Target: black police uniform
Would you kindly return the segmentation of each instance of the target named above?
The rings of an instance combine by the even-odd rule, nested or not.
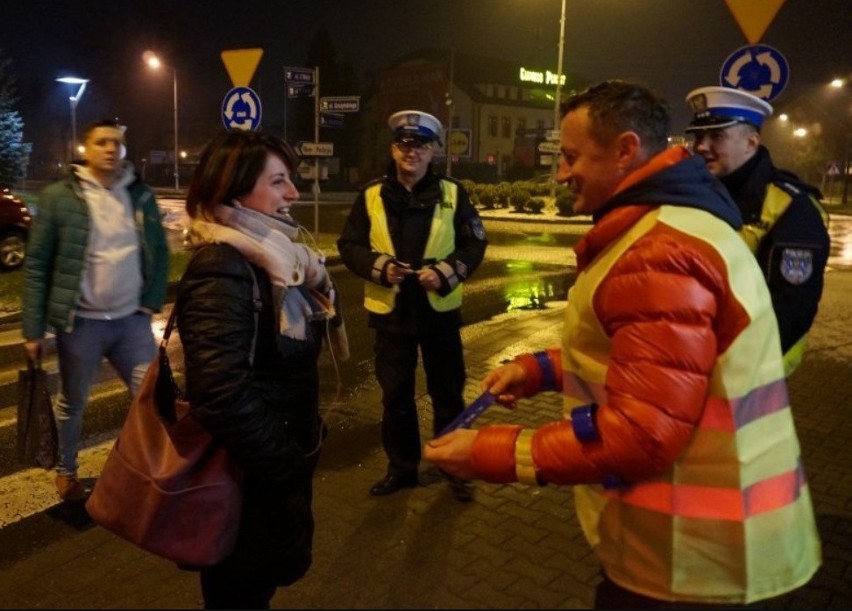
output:
[[[771,182],[792,196],[790,205],[771,227],[759,244],[756,256],[766,278],[779,327],[782,349],[784,354],[807,333],[815,318],[822,293],[824,271],[829,254],[830,240],[823,216],[811,198],[822,199],[820,191],[800,180],[795,174],[775,167],[768,150],[762,144],[755,155],[741,167],[721,179],[740,208],[745,224],[761,224],[761,215],[768,186]],[[804,265],[804,274],[791,275],[784,270],[789,268],[789,258],[794,255],[800,260],[798,265]]]
[[[433,430],[436,435],[464,409],[463,393],[466,376],[460,332],[462,321],[460,308],[444,312],[435,311],[428,302],[427,293],[419,284],[415,274],[402,281],[393,311],[387,314],[369,313],[369,326],[375,330],[375,367],[377,379],[383,391],[382,442],[389,460],[388,475],[408,477],[414,482],[422,453],[415,396],[415,373],[420,349],[433,411]],[[440,180],[453,180],[434,173],[431,168],[410,192],[396,180],[396,166],[391,162],[387,176],[368,184],[356,197],[337,245],[341,258],[349,270],[370,282],[374,261],[383,254],[370,249],[370,221],[366,206],[365,190],[378,182],[396,259],[418,269],[436,263],[423,259],[435,207],[442,199]],[[444,259],[464,281],[476,270],[484,257],[487,241],[481,219],[463,187],[458,183],[458,199],[454,218],[455,250]],[[452,288],[443,280],[438,294],[446,295]]]

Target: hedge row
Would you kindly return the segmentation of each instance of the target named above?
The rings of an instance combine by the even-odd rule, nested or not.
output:
[[[464,178],[461,182],[469,194],[474,205],[482,209],[512,208],[516,212],[541,214],[551,198],[550,194],[552,186],[551,182],[533,181],[502,182],[495,184],[485,184],[477,183]],[[559,216],[573,216],[572,208],[574,199],[573,191],[561,185],[557,185],[555,191],[555,207]]]

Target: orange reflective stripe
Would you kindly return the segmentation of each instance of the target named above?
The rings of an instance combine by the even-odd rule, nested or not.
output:
[[[605,494],[624,503],[673,516],[740,521],[744,519],[742,496],[739,490],[725,489],[687,485],[675,485],[660,482],[639,485],[620,494],[616,491],[605,491]]]
[[[711,396],[707,398],[700,422],[698,427],[710,430],[717,430],[729,432],[734,432],[735,429],[733,416],[734,410],[729,400],[715,396]]]
[[[752,485],[741,491],[716,487],[687,485],[674,485],[662,482],[651,482],[623,490],[614,489],[604,490],[603,494],[616,501],[669,515],[691,518],[724,520],[741,522],[749,517],[775,510],[793,503],[801,494],[802,488],[806,485],[803,468],[800,462],[794,470],[765,479]]]
[[[747,515],[751,516],[765,513],[792,503],[797,500],[801,493],[802,488],[806,485],[804,470],[800,461],[796,469],[767,479],[747,487],[744,492],[744,499]]]

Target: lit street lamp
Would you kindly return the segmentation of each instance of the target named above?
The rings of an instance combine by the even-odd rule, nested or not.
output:
[[[73,85],[80,85],[76,94],[69,97],[71,114],[72,135],[71,142],[71,149],[69,161],[73,161],[74,152],[77,148],[76,115],[76,108],[78,103],[84,92],[89,79],[85,79],[71,76],[57,78],[56,81]]]
[[[565,22],[566,0],[562,0],[561,5],[560,30],[558,49],[558,55],[556,85],[556,90],[554,102],[554,128],[558,133],[560,118],[559,116],[561,97],[562,73],[563,69],[563,55],[565,28]],[[551,176],[555,177],[557,171],[558,153],[552,153],[551,172]],[[551,190],[550,194],[551,198],[555,198],[556,184],[554,180],[551,180]]]
[[[149,50],[143,53],[143,59],[151,68],[156,70],[162,67],[171,69],[173,73],[173,109],[174,131],[174,178],[175,190],[179,190],[179,158],[178,135],[178,107],[177,84],[177,77],[176,68],[163,64],[157,55],[153,52]]]

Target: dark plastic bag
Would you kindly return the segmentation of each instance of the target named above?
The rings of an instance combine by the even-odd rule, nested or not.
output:
[[[47,374],[41,366],[41,362],[27,359],[27,369],[19,369],[18,387],[17,430],[18,461],[29,466],[35,465],[49,470],[56,464],[58,456],[58,439],[56,423],[47,381]]]

